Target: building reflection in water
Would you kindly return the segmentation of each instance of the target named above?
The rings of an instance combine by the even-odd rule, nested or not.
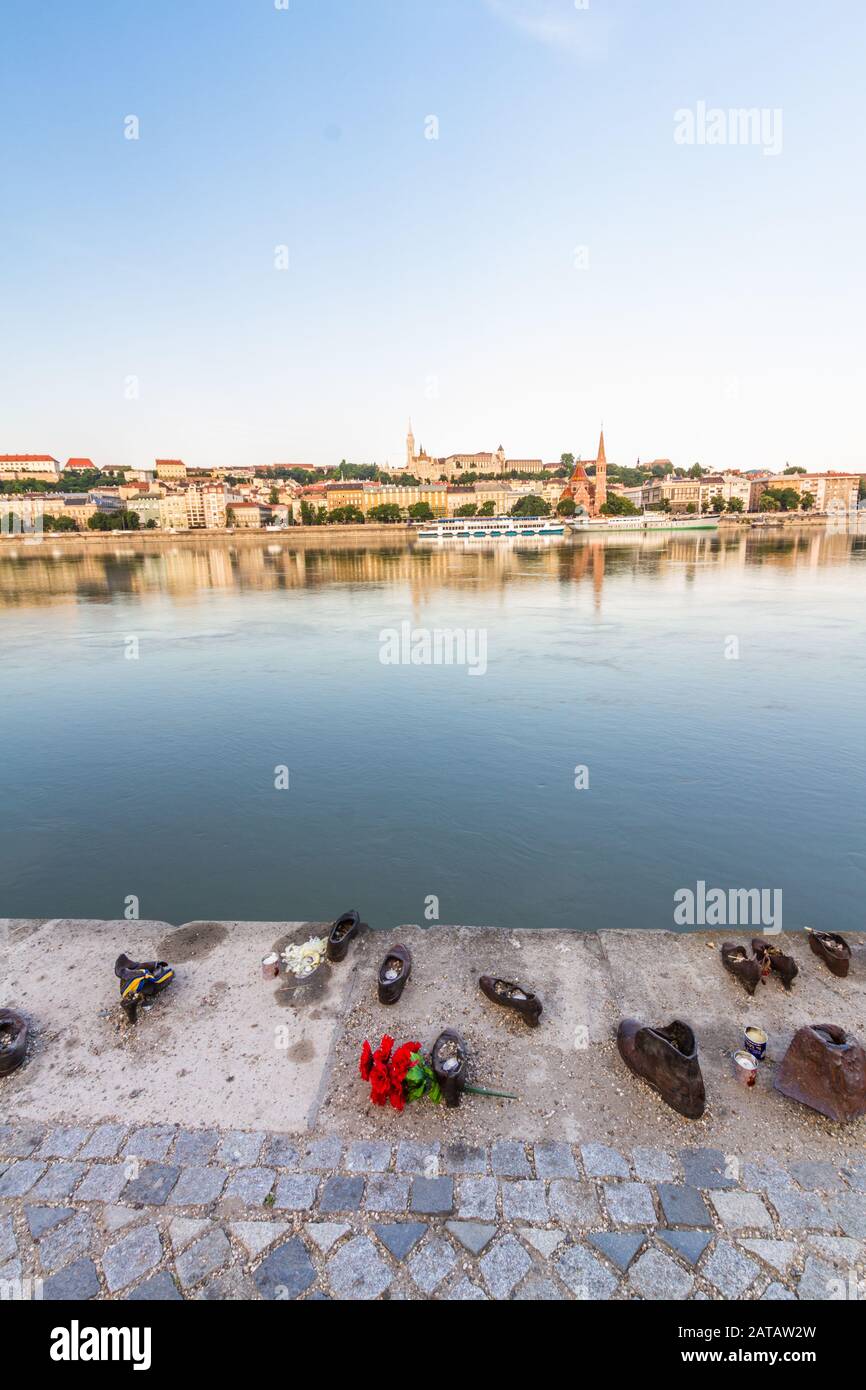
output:
[[[866,530],[826,527],[767,532],[753,531],[646,536],[616,535],[568,538],[563,542],[436,546],[395,538],[345,536],[224,539],[196,537],[148,541],[56,543],[50,539],[0,544],[0,606],[53,605],[80,601],[107,602],[118,596],[163,594],[187,601],[209,591],[282,590],[344,586],[406,586],[418,610],[440,588],[496,590],[545,579],[592,588],[596,609],[601,612],[605,580],[633,573],[646,575],[676,568],[692,578],[706,565],[742,567],[753,565],[812,568],[848,563],[856,551],[866,554]]]

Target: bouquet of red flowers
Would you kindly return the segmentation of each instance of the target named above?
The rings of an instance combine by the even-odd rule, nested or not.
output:
[[[427,1097],[437,1105],[442,1099],[441,1087],[429,1059],[422,1053],[420,1043],[409,1041],[395,1049],[393,1038],[385,1034],[375,1052],[368,1041],[364,1041],[359,1061],[359,1071],[362,1078],[370,1084],[370,1099],[375,1105],[384,1106],[388,1103],[396,1110],[402,1111],[407,1103]],[[476,1086],[464,1085],[463,1089],[474,1094],[515,1099],[510,1093],[487,1090]]]
[[[373,1103],[382,1106],[389,1102],[393,1108],[402,1111],[406,1102],[421,1098],[428,1090],[435,1101],[439,1099],[439,1085],[424,1059],[418,1042],[406,1042],[394,1051],[394,1039],[385,1034],[375,1052],[365,1039],[359,1062],[360,1076],[371,1085],[370,1099]]]

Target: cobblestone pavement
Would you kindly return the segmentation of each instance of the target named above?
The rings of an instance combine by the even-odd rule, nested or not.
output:
[[[866,1297],[866,1155],[853,1153],[841,1169],[826,1163],[741,1163],[711,1149],[622,1153],[601,1144],[495,1142],[489,1147],[365,1141],[153,1126],[50,1126],[14,1121],[0,1125],[0,1295],[52,1299],[298,1299],[853,1299]]]

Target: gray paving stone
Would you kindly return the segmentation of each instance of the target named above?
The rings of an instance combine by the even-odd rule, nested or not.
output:
[[[416,1174],[431,1178],[439,1176],[440,1170],[440,1156],[441,1146],[439,1142],[425,1143],[413,1141],[402,1141],[397,1145],[396,1164],[397,1171],[401,1173]]]
[[[494,1178],[480,1178],[465,1178],[459,1183],[457,1213],[461,1219],[474,1219],[488,1221],[496,1219],[498,1185]]]
[[[565,1301],[565,1296],[552,1280],[545,1278],[533,1269],[518,1287],[512,1296],[514,1301],[546,1302],[551,1301]]]
[[[673,1250],[691,1266],[695,1266],[712,1239],[711,1234],[706,1234],[700,1231],[657,1230],[656,1234],[663,1243]]]
[[[38,1151],[38,1158],[70,1158],[74,1156],[88,1138],[91,1132],[89,1127],[63,1126],[51,1130],[44,1139]]]
[[[124,1156],[135,1157],[155,1162],[159,1162],[165,1158],[176,1133],[175,1126],[145,1126],[133,1132],[123,1150]]]
[[[146,1205],[163,1205],[176,1184],[180,1171],[177,1167],[153,1163],[143,1166],[136,1177],[131,1178],[122,1193],[124,1202],[136,1202]]]
[[[705,1190],[721,1190],[736,1186],[736,1179],[728,1174],[733,1161],[720,1150],[702,1148],[680,1150],[680,1155],[686,1185]]]
[[[559,1228],[529,1228],[521,1232],[521,1238],[532,1245],[545,1259],[549,1259],[565,1238],[565,1232]]]
[[[358,1236],[344,1244],[328,1261],[327,1273],[332,1291],[341,1299],[371,1300],[376,1298],[391,1286],[393,1275],[379,1255],[373,1242],[366,1236]]]
[[[628,1277],[628,1284],[642,1299],[650,1301],[680,1301],[688,1298],[694,1287],[694,1279],[674,1259],[651,1247],[633,1265]]]
[[[0,1284],[4,1285],[10,1283],[16,1284],[23,1279],[23,1267],[20,1259],[15,1258],[0,1266]],[[34,1296],[25,1292],[22,1286],[21,1295],[22,1298]]]
[[[45,1126],[32,1122],[23,1122],[5,1126],[0,1133],[2,1137],[0,1144],[0,1154],[6,1158],[29,1158],[44,1139],[46,1131]]]
[[[766,1159],[760,1162],[748,1162],[743,1165],[740,1179],[742,1187],[747,1190],[765,1191],[773,1189],[793,1188],[794,1184],[787,1170],[776,1159]]]
[[[70,1263],[81,1255],[89,1251],[94,1237],[94,1228],[91,1216],[87,1213],[79,1211],[69,1220],[55,1227],[42,1236],[38,1245],[40,1263],[46,1273],[52,1274]]]
[[[850,1193],[833,1199],[829,1203],[831,1216],[846,1236],[858,1239],[866,1239],[866,1196],[858,1193]]]
[[[665,1220],[672,1226],[686,1226],[712,1228],[712,1221],[710,1213],[702,1196],[696,1188],[678,1184],[659,1184],[658,1192]]]
[[[365,1203],[365,1210],[376,1213],[399,1213],[406,1210],[409,1196],[410,1178],[388,1174],[371,1174],[367,1180]]]
[[[454,1175],[471,1174],[487,1174],[487,1150],[482,1147],[469,1145],[462,1141],[458,1141],[446,1145],[441,1161],[441,1173]]]
[[[313,1174],[285,1175],[278,1180],[274,1205],[275,1209],[302,1211],[310,1210],[314,1204],[319,1183],[318,1177]]]
[[[594,1185],[588,1182],[580,1182],[564,1179],[551,1181],[549,1189],[549,1206],[552,1216],[559,1220],[570,1229],[591,1227],[601,1224],[601,1213]]]
[[[749,1229],[758,1229],[773,1230],[773,1221],[762,1199],[758,1194],[738,1191],[719,1191],[711,1193],[711,1200],[722,1223],[727,1231],[737,1231]]]
[[[512,1234],[501,1236],[479,1261],[479,1269],[489,1292],[497,1300],[507,1299],[517,1284],[521,1281],[532,1266],[532,1259],[520,1242]]]
[[[810,1230],[833,1232],[836,1227],[836,1221],[822,1198],[812,1193],[801,1193],[792,1188],[767,1189],[767,1198],[777,1214],[781,1225],[785,1230],[797,1231]]]
[[[175,1261],[178,1276],[183,1287],[187,1288],[229,1264],[232,1258],[231,1245],[224,1231],[220,1227],[215,1227],[178,1256]]]
[[[653,1225],[656,1221],[655,1210],[651,1190],[647,1185],[635,1182],[624,1182],[615,1184],[608,1183],[604,1184],[605,1201],[612,1221],[624,1225]]]
[[[429,1296],[442,1282],[455,1266],[457,1257],[450,1243],[440,1236],[431,1236],[417,1252],[408,1260],[408,1267],[413,1280],[422,1291]]]
[[[123,1164],[97,1163],[92,1165],[75,1192],[75,1199],[81,1201],[96,1201],[113,1203],[118,1199],[127,1182],[127,1175]]]
[[[609,1146],[598,1143],[591,1143],[581,1146],[581,1152],[587,1176],[597,1178],[630,1178],[630,1171],[628,1163],[624,1156]]]
[[[443,1296],[444,1301],[488,1301],[487,1296],[479,1285],[475,1284],[468,1278],[464,1277],[451,1291]]]
[[[351,1229],[348,1223],[322,1222],[309,1222],[304,1227],[304,1233],[323,1253],[327,1254],[343,1235]]]
[[[556,1272],[579,1301],[608,1301],[619,1287],[619,1280],[584,1246],[578,1244],[567,1248],[556,1262]]]
[[[856,1156],[846,1161],[841,1171],[849,1187],[858,1191],[866,1191],[866,1159]]]
[[[622,1271],[626,1271],[645,1240],[644,1235],[638,1235],[619,1233],[598,1232],[589,1234],[587,1238],[593,1246],[603,1254]]]
[[[761,1301],[797,1301],[797,1295],[778,1282],[775,1282],[770,1284],[761,1297]]]
[[[265,1138],[265,1134],[258,1132],[250,1133],[242,1131],[231,1131],[222,1138],[217,1154],[217,1162],[227,1167],[253,1167],[257,1164]],[[293,1149],[297,1161],[297,1153]],[[283,1164],[284,1167],[292,1165]]]
[[[42,1296],[45,1301],[68,1301],[75,1302],[91,1300],[99,1295],[100,1287],[96,1267],[91,1259],[83,1258],[44,1281]]]
[[[300,1237],[296,1236],[279,1246],[260,1264],[253,1277],[262,1298],[270,1300],[295,1299],[307,1291],[316,1280],[316,1272],[308,1251]]]
[[[272,1166],[278,1168],[284,1168],[291,1171],[297,1171],[300,1165],[300,1154],[296,1146],[285,1136],[273,1136],[268,1139],[265,1147],[263,1162],[266,1166]]]
[[[364,1193],[364,1178],[360,1176],[332,1176],[325,1181],[319,1205],[320,1213],[356,1212],[360,1209]]]
[[[864,1245],[859,1241],[846,1237],[818,1236],[807,1236],[807,1245],[809,1249],[839,1269],[850,1270],[864,1259]]]
[[[756,1255],[779,1273],[786,1275],[788,1270],[795,1261],[798,1251],[797,1245],[792,1241],[786,1241],[771,1239],[743,1239],[739,1243],[752,1254]]]
[[[807,1190],[829,1193],[834,1193],[846,1190],[846,1181],[831,1163],[812,1161],[803,1161],[789,1165],[789,1172],[799,1186]]]
[[[86,1166],[82,1163],[60,1162],[51,1166],[31,1191],[32,1198],[43,1200],[56,1200],[68,1197],[83,1175]]]
[[[194,1130],[182,1131],[178,1134],[172,1156],[172,1160],[175,1164],[201,1166],[207,1165],[212,1157],[219,1141],[219,1131],[213,1129],[198,1131]]]
[[[122,1124],[113,1124],[109,1123],[98,1126],[78,1154],[80,1160],[107,1159],[116,1157],[128,1127]]]
[[[346,1164],[348,1171],[354,1173],[363,1173],[384,1172],[389,1169],[391,1161],[391,1144],[378,1141],[358,1141],[349,1146]]]
[[[231,1223],[229,1229],[245,1248],[251,1257],[255,1259],[274,1242],[283,1238],[290,1229],[288,1222],[269,1220],[267,1221],[245,1221]],[[304,1228],[306,1233],[313,1234],[321,1249],[326,1250],[349,1228],[343,1225],[333,1225],[326,1223],[311,1223]],[[324,1231],[337,1232],[333,1237],[330,1244],[325,1245],[323,1235]]]
[[[0,1265],[17,1253],[17,1245],[14,1233],[11,1215],[0,1216]],[[55,1209],[37,1208],[28,1208],[28,1220],[31,1212],[48,1211],[52,1218],[55,1214]],[[35,1235],[33,1228],[33,1221],[30,1220],[31,1233]],[[71,1214],[71,1209],[67,1209],[65,1215]],[[66,1219],[62,1215],[60,1219]]]
[[[579,1169],[570,1145],[564,1142],[552,1142],[537,1143],[534,1147],[534,1160],[537,1179],[562,1178],[574,1178],[580,1176]]]
[[[26,1206],[25,1213],[31,1233],[35,1240],[75,1214],[75,1208],[57,1208],[38,1206]],[[11,1234],[12,1228],[11,1217],[7,1217],[8,1229]],[[1,1251],[0,1258],[5,1258]]]
[[[208,1229],[210,1224],[208,1220],[203,1218],[192,1218],[176,1217],[169,1223],[169,1233],[172,1245],[176,1253],[185,1248]]]
[[[33,1186],[46,1170],[46,1164],[26,1159],[15,1162],[6,1169],[0,1177],[0,1197],[8,1197],[12,1198],[25,1195]]]
[[[725,1298],[732,1299],[740,1298],[752,1284],[760,1271],[758,1264],[746,1256],[727,1241],[719,1240],[714,1250],[702,1266],[703,1277],[713,1284]]]
[[[168,1271],[161,1271],[139,1286],[124,1296],[124,1301],[182,1301],[182,1297],[173,1279]]]
[[[549,1220],[549,1213],[545,1193],[545,1183],[541,1181],[508,1181],[501,1184],[503,1204],[503,1213],[506,1220],[543,1224]]]
[[[339,1168],[341,1164],[343,1148],[342,1140],[335,1136],[328,1137],[310,1142],[301,1157],[300,1166],[303,1171],[333,1171]]]
[[[496,1224],[490,1223],[483,1223],[476,1221],[451,1221],[446,1223],[448,1231],[471,1253],[477,1256],[483,1251],[493,1238],[497,1230]]]
[[[430,1178],[417,1176],[412,1179],[410,1210],[415,1213],[424,1214],[450,1215],[454,1208],[454,1188],[453,1179],[449,1177]]]
[[[500,1177],[531,1178],[532,1170],[526,1152],[525,1145],[521,1142],[510,1140],[500,1140],[493,1143],[491,1150],[491,1164],[493,1173]]]
[[[679,1166],[672,1156],[663,1151],[654,1148],[638,1147],[633,1152],[632,1160],[635,1173],[639,1180],[654,1183],[666,1181],[673,1182],[679,1177]]]
[[[845,1279],[832,1265],[814,1257],[808,1257],[805,1263],[803,1273],[797,1285],[797,1294],[800,1299],[811,1301],[840,1301],[846,1297],[847,1287]]]
[[[227,1174],[224,1169],[207,1167],[188,1167],[182,1169],[178,1180],[171,1194],[170,1205],[208,1205],[217,1200],[225,1184]]]
[[[224,1200],[235,1198],[239,1199],[247,1205],[261,1206],[271,1190],[276,1176],[274,1170],[262,1167],[242,1168],[232,1176],[223,1195]]]
[[[393,1256],[399,1260],[403,1260],[427,1231],[428,1227],[426,1223],[412,1222],[374,1224],[374,1231]]]
[[[136,1282],[161,1262],[163,1251],[159,1231],[154,1225],[136,1228],[110,1247],[102,1257],[102,1264],[109,1290],[114,1293]]]

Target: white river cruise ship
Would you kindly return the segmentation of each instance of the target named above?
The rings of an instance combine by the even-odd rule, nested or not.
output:
[[[527,538],[547,539],[565,536],[566,527],[563,520],[551,517],[516,517],[512,516],[486,517],[463,517],[441,518],[419,524],[417,532],[418,540],[437,541],[457,540],[466,541],[508,540]]]

